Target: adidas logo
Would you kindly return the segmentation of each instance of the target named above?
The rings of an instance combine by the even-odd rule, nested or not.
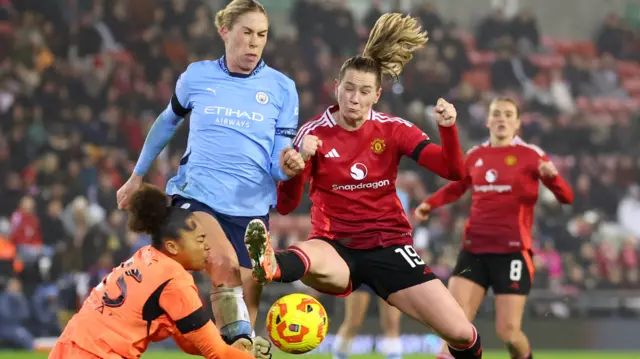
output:
[[[325,157],[332,158],[336,158],[340,157],[339,153],[337,152],[335,148],[333,149],[331,149],[325,156]]]

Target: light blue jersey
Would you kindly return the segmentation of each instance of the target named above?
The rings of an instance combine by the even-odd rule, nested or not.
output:
[[[192,63],[180,77],[176,85],[175,94],[167,108],[154,124],[147,138],[134,173],[144,175],[154,159],[174,134],[183,117],[190,112],[190,128],[187,147],[177,174],[168,182],[166,190],[169,195],[177,195],[203,203],[220,213],[232,216],[265,216],[276,202],[276,182],[288,179],[279,167],[279,154],[284,147],[290,146],[298,124],[298,95],[293,81],[261,61],[251,74],[245,75],[228,72],[224,58],[214,61],[203,61]]]

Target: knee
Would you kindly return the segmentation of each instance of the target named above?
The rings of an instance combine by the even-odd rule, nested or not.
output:
[[[463,345],[471,342],[475,340],[476,334],[476,330],[470,322],[467,323],[456,325],[449,330],[449,332],[443,335],[446,342],[450,344],[457,345]]]
[[[242,281],[240,268],[241,268],[237,260],[237,257],[233,257],[225,255],[218,255],[216,256],[210,256],[208,264],[207,262],[206,270],[214,286],[236,287],[242,285]]]
[[[496,332],[497,336],[502,342],[507,343],[512,342],[520,330],[520,328],[515,322],[511,321],[507,321],[503,322],[498,322],[496,328]]]

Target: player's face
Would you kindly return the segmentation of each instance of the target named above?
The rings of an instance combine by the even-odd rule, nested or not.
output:
[[[520,120],[517,116],[517,109],[515,105],[507,101],[495,101],[490,105],[487,121],[487,126],[489,129],[491,136],[499,140],[511,138],[515,137],[520,127]]]
[[[336,81],[335,86],[335,95],[338,101],[342,118],[348,121],[358,121],[366,118],[373,105],[377,103],[380,97],[382,91],[377,82],[376,74],[352,69],[350,69],[345,72],[343,77],[340,82]]]
[[[183,265],[184,269],[198,271],[204,269],[206,264],[210,248],[206,240],[203,227],[193,216],[187,220],[187,228],[194,228],[191,230],[182,230],[180,234],[180,240],[177,242],[178,252],[175,258]]]
[[[232,71],[250,73],[256,66],[261,57],[267,40],[268,24],[267,18],[262,12],[253,11],[244,14],[239,17],[230,29],[222,28],[220,32],[225,44],[225,51],[227,59],[227,64]]]

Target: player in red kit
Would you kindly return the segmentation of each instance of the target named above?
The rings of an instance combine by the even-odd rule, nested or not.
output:
[[[306,161],[303,173],[279,185],[277,210],[282,214],[290,213],[299,204],[306,181],[310,179],[313,206],[311,212],[313,230],[309,240],[274,254],[264,225],[258,221],[250,223],[245,240],[254,268],[254,278],[265,284],[271,281],[290,282],[300,280],[319,291],[344,297],[364,283],[380,297],[406,314],[438,332],[449,344],[457,359],[481,359],[482,352],[480,340],[475,329],[453,297],[422,260],[413,247],[412,229],[396,191],[395,183],[400,159],[404,156],[411,157],[424,167],[447,179],[458,180],[464,178],[463,159],[455,125],[456,115],[454,107],[442,99],[438,100],[435,112],[441,138],[442,147],[431,143],[428,136],[410,122],[374,111],[371,107],[380,99],[382,74],[397,78],[404,66],[412,57],[412,53],[426,44],[427,38],[414,18],[397,14],[385,14],[376,22],[362,55],[350,58],[343,64],[335,84],[335,94],[339,104],[330,107],[314,120],[302,126],[293,142]]]
[[[469,150],[465,160],[466,176],[462,181],[449,183],[426,200],[415,210],[417,219],[426,220],[431,210],[457,200],[468,190],[472,191],[471,213],[466,226],[461,252],[448,288],[465,311],[469,320],[473,319],[488,289],[492,287],[495,297],[497,334],[505,343],[513,359],[533,359],[529,341],[520,328],[526,300],[533,281],[532,240],[531,233],[534,209],[538,196],[539,180],[552,191],[561,203],[570,204],[573,200],[573,192],[565,180],[561,177],[553,164],[539,147],[525,143],[516,135],[520,128],[519,111],[515,102],[509,99],[498,99],[493,101],[490,107],[487,123],[490,133],[490,140]],[[451,357],[445,347],[438,358],[446,359]]]

